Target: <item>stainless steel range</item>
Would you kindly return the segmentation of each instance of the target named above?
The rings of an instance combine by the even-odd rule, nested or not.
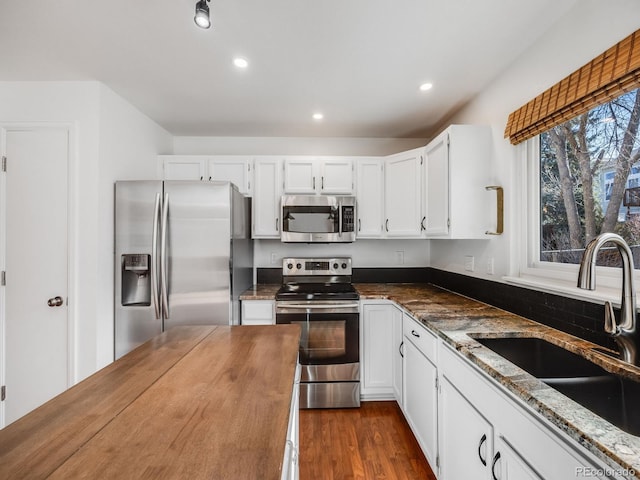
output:
[[[301,324],[302,332],[299,352],[302,371],[300,390],[300,408],[343,408],[360,406],[359,337],[359,296],[351,283],[352,267],[350,258],[284,258],[283,263],[283,283],[276,295],[276,324]]]

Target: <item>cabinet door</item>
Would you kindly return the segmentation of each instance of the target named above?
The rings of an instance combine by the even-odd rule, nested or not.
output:
[[[207,157],[202,156],[178,155],[164,155],[159,157],[163,163],[163,170],[164,172],[163,179],[168,180],[203,180],[205,176]]]
[[[405,335],[404,340],[403,384],[404,388],[403,396],[405,416],[432,469],[437,472],[437,458],[438,453],[437,442],[437,392],[436,388],[437,374],[436,366],[426,358],[410,340]],[[445,476],[440,478],[450,478]]]
[[[252,238],[280,238],[280,201],[282,193],[282,159],[278,158],[256,158],[254,161],[254,188],[252,202]]]
[[[285,159],[284,174],[284,192],[288,194],[302,193],[305,194],[314,194],[319,186],[319,179],[317,179],[316,166],[316,161],[312,158],[289,158]]]
[[[365,305],[363,307],[363,328],[362,349],[363,353],[362,376],[362,394],[364,398],[393,398],[393,318],[392,314],[395,308],[391,305]]]
[[[455,387],[447,378],[445,374],[440,377],[439,424],[440,468],[439,477],[449,480],[490,479],[493,454],[493,427]]]
[[[352,159],[343,159],[337,158],[335,159],[323,159],[321,163],[320,186],[320,193],[327,194],[353,194],[353,163]]]
[[[509,443],[499,435],[496,439],[495,452],[491,464],[491,469],[493,477],[499,480],[543,480],[543,479]]]
[[[211,181],[227,181],[231,182],[237,186],[240,192],[246,195],[250,193],[250,158],[242,156],[216,156],[208,160],[207,179]]]
[[[275,324],[275,302],[271,300],[241,300],[241,325],[271,325]]]
[[[378,159],[364,159],[356,161],[356,173],[357,177],[356,186],[357,208],[357,238],[380,238],[383,234],[384,199],[383,162]]]
[[[423,149],[417,149],[388,157],[385,161],[385,231],[387,236],[394,237],[421,237],[422,208],[421,179],[422,175]]]
[[[393,389],[395,398],[402,409],[403,407],[403,351],[404,347],[402,311],[395,307],[392,308],[393,340]]]
[[[426,210],[425,217],[425,232],[427,236],[447,235],[449,230],[449,148],[448,135],[444,134],[439,137],[427,147],[426,154],[426,167],[425,171],[426,179],[425,206]]]

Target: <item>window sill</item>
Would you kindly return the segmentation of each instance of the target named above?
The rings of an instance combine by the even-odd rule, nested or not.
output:
[[[602,304],[606,301],[610,302],[616,307],[620,307],[621,293],[621,287],[614,287],[603,285],[597,285],[596,290],[587,290],[581,289],[576,286],[576,279],[570,280],[559,278],[550,278],[528,274],[517,277],[506,276],[501,279],[507,283],[514,285],[546,292],[571,298],[581,300]],[[636,307],[638,306],[636,299]]]

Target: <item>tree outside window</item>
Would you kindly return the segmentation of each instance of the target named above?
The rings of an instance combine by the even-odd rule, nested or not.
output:
[[[620,234],[629,244],[633,252],[636,268],[640,267],[640,89],[636,89],[540,134],[540,175],[541,261],[567,263],[579,263],[586,244],[600,233],[613,232]],[[619,257],[617,253],[605,250],[599,262],[609,266],[619,265]]]

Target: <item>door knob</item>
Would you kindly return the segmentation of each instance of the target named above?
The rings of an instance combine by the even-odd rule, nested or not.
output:
[[[58,307],[63,305],[64,301],[62,297],[58,296],[48,299],[47,304],[50,307]]]

